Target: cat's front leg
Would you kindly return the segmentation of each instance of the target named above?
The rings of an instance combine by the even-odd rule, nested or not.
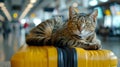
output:
[[[89,50],[96,50],[101,49],[101,45],[100,45],[96,43],[89,43],[89,46],[86,48]]]
[[[87,50],[97,50],[101,48],[101,46],[100,42],[88,42],[84,40],[79,40],[77,44],[78,47],[81,47]]]
[[[90,39],[92,40],[88,42],[91,42],[89,44],[90,48],[99,49],[103,48],[102,47],[101,42],[97,37],[95,33],[92,37],[94,38]]]
[[[102,48],[101,43],[99,40],[96,40],[94,41],[90,43],[89,43],[88,47],[90,48],[88,49],[93,49],[97,50]]]

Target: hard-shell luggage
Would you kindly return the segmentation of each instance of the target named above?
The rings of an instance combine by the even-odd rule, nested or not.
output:
[[[85,50],[81,48],[73,47],[74,48],[62,47],[46,46],[23,46],[12,56],[11,61],[11,67],[117,67],[117,57],[113,54],[114,53],[108,50]]]

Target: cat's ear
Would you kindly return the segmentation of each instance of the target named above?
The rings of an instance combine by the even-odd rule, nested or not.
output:
[[[69,18],[72,18],[74,15],[75,14],[79,13],[79,9],[78,9],[74,7],[70,6],[69,9]]]
[[[96,21],[98,13],[98,10],[96,8],[90,15],[90,17],[92,17],[94,21]]]

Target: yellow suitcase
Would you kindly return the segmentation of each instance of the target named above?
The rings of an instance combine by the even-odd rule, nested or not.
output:
[[[78,48],[75,48],[77,53],[78,63],[78,67],[117,67],[117,62],[118,64],[117,57],[113,54],[114,53],[108,50],[86,50]]]
[[[40,47],[34,46],[22,46],[19,50],[19,51],[14,54],[11,59],[11,67],[57,67],[58,63],[57,62],[58,57],[57,54],[58,56],[56,48],[51,46],[47,47],[47,46]]]
[[[14,54],[11,59],[11,67],[117,67],[117,57],[113,54],[114,53],[108,50],[85,50],[81,48],[73,48],[61,47],[45,46],[24,46],[20,48],[19,51]]]

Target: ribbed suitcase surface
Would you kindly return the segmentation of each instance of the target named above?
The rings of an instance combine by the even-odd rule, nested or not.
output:
[[[58,57],[58,56],[56,48],[51,46],[52,47],[46,47],[48,46],[43,47],[29,46],[31,47],[26,46],[22,46],[24,47],[21,47],[19,51],[14,55],[13,56],[11,60],[11,67],[57,67],[58,63],[57,64],[58,59],[57,61]]]
[[[39,46],[24,46],[20,48],[18,52],[13,55],[11,59],[11,67],[117,67],[117,57],[113,54],[114,53],[108,50],[85,50],[81,48],[70,48],[64,47],[60,48],[62,47],[45,46],[37,47]]]
[[[117,62],[118,64],[117,57],[113,54],[114,53],[108,50],[86,50],[78,48],[75,48],[77,52],[78,62],[78,67],[117,67]]]

